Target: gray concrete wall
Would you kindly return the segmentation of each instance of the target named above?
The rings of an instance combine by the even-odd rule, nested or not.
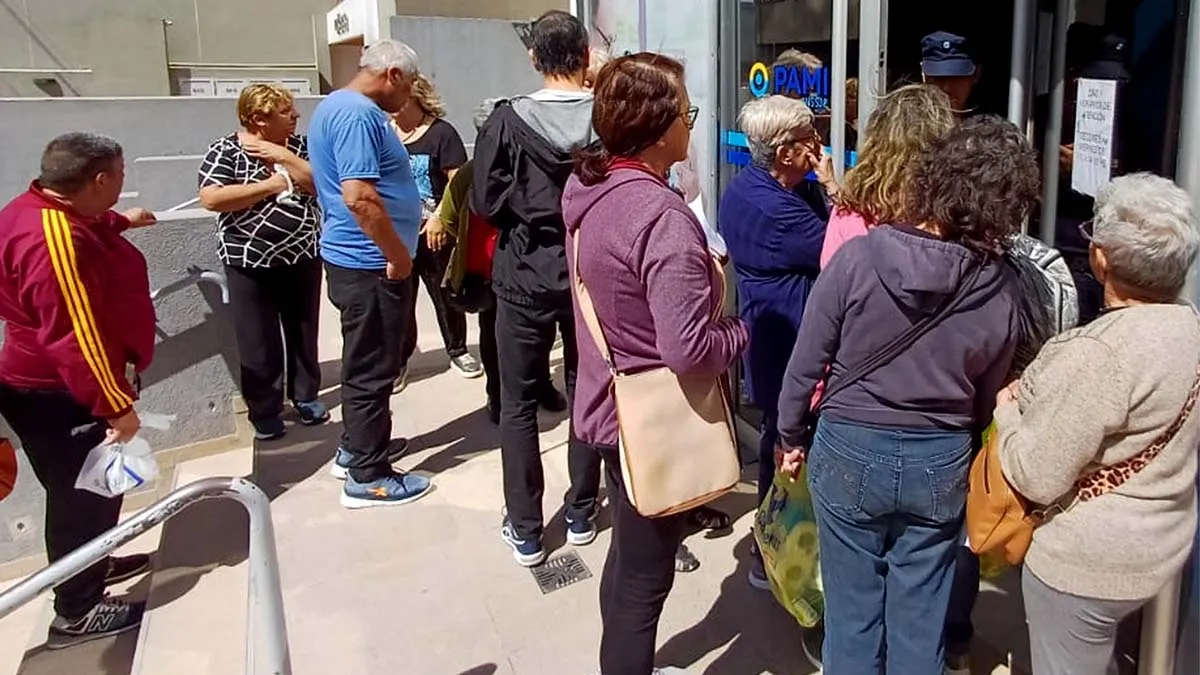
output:
[[[159,96],[177,93],[178,77],[304,77],[318,84],[317,52],[325,47],[323,35],[319,40],[313,25],[324,26],[324,14],[337,3],[332,0],[63,0],[0,0],[0,70],[20,68],[47,69],[91,69],[90,73],[60,75],[0,72],[0,96],[133,96]],[[56,77],[58,82],[53,93],[35,83],[37,77]]]
[[[57,135],[70,131],[91,131],[106,134],[122,142],[128,166],[126,192],[139,192],[140,205],[155,209],[169,208],[195,196],[195,183],[199,160],[214,139],[237,129],[235,102],[229,99],[184,97],[92,99],[73,98],[53,99],[0,99],[0,147],[4,148],[4,161],[0,163],[0,198],[5,201],[26,188],[30,180],[37,175],[40,156],[46,143]],[[308,117],[320,99],[316,96],[297,100],[303,132]]]
[[[224,304],[219,284],[197,279],[197,272],[222,270],[215,251],[215,217],[202,209],[163,214],[158,225],[127,235],[147,257],[151,288],[160,291],[155,304],[159,331],[153,363],[143,375],[143,390],[137,407],[139,412],[175,415],[169,431],[145,430],[142,434],[157,452],[235,434],[234,403],[238,395],[236,342],[228,305]],[[0,504],[0,564],[40,553],[43,549],[44,494],[21,453],[17,485],[14,493]]]
[[[448,121],[452,123],[468,145],[473,144],[475,133],[473,121],[474,111],[483,99],[531,92],[541,87],[542,80],[533,69],[527,52],[514,30],[512,21],[500,20],[397,16],[391,19],[391,36],[408,44],[418,53],[422,71],[433,81],[448,110]]]

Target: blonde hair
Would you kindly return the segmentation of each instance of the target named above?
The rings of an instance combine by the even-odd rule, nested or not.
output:
[[[589,63],[585,77],[586,84],[590,86],[594,85],[601,69],[612,60],[612,55],[606,50],[592,46],[589,50]]]
[[[237,111],[239,122],[245,129],[250,130],[255,115],[269,115],[277,112],[286,105],[292,105],[294,101],[293,95],[289,91],[278,85],[267,83],[255,83],[244,88],[239,97],[237,105]]]
[[[857,165],[847,173],[845,185],[838,195],[838,207],[861,215],[869,225],[904,222],[905,184],[911,167],[924,150],[947,135],[956,123],[950,100],[946,94],[938,88],[922,84],[906,85],[883,97],[870,117],[862,150],[859,154]]]
[[[418,74],[414,79],[412,87],[412,99],[421,109],[427,115],[437,118],[444,118],[447,113],[444,103],[432,83],[424,75]]]
[[[742,107],[738,119],[738,125],[745,135],[753,164],[763,168],[770,168],[775,160],[776,149],[785,144],[803,139],[795,137],[794,129],[801,128],[811,135],[814,118],[813,112],[802,100],[780,95],[773,95],[763,98],[751,100]]]

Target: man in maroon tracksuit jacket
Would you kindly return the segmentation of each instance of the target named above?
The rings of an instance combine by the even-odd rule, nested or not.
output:
[[[20,439],[37,478],[46,490],[45,540],[49,561],[56,561],[117,524],[122,499],[108,499],[73,487],[85,457],[98,443],[128,441],[139,431],[140,421],[132,406],[138,395],[131,378],[151,361],[155,337],[155,321],[145,259],[122,235],[126,229],[154,224],[154,214],[139,208],[122,215],[112,211],[122,190],[125,169],[121,147],[112,139],[73,132],[53,140],[44,151],[39,179],[0,211],[0,317],[7,331],[0,353],[0,412]],[[144,606],[106,597],[105,586],[147,572],[150,559],[145,555],[105,560],[55,588],[55,616],[46,646],[60,648],[134,628],[140,623]]]

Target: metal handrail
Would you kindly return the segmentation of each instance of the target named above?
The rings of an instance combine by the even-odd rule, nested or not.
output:
[[[21,606],[108,556],[119,547],[198,502],[219,498],[232,499],[245,507],[249,515],[249,581],[246,653],[246,675],[292,675],[277,555],[269,497],[254,484],[242,478],[206,478],[184,486],[51,565],[35,573],[0,595],[0,619]]]

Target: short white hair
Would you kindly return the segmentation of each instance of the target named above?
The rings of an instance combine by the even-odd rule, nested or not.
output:
[[[395,68],[407,75],[415,75],[419,73],[419,65],[417,53],[405,43],[389,39],[383,39],[373,44],[365,49],[360,59],[359,68],[373,72],[384,72],[390,69]]]
[[[1100,189],[1096,197],[1093,243],[1104,250],[1112,275],[1133,290],[1144,292],[1149,298],[1175,299],[1183,290],[1190,270],[1200,249],[1200,236],[1197,232],[1192,201],[1187,193],[1170,180],[1150,173],[1137,173],[1116,178]]]
[[[757,166],[768,168],[773,165],[777,148],[789,142],[800,140],[795,133],[796,128],[806,129],[811,134],[815,113],[801,100],[779,95],[773,95],[768,97],[752,100],[745,104],[741,109],[738,120],[739,127],[746,136],[750,151],[752,162]]]
[[[594,79],[602,68],[613,59],[611,53],[604,49],[596,47],[590,47],[589,52],[589,64],[587,73],[588,77]]]

